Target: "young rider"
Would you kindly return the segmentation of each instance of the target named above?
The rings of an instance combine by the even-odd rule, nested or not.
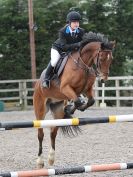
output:
[[[85,32],[85,30],[84,29],[79,27],[79,23],[81,19],[81,15],[77,12],[76,11],[72,11],[67,14],[67,20],[66,18],[67,25],[66,25],[61,29],[60,29],[59,33],[59,37],[53,44],[51,50],[51,60],[47,67],[45,75],[45,77],[42,84],[44,88],[49,88],[50,86],[50,81],[54,73],[53,72],[54,69],[61,56],[60,54],[63,52],[65,52],[77,50],[80,48],[80,43]]]

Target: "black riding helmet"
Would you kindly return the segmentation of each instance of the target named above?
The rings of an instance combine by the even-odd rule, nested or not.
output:
[[[69,23],[75,21],[80,21],[81,20],[81,16],[78,12],[74,11],[72,11],[67,14],[66,22]]]

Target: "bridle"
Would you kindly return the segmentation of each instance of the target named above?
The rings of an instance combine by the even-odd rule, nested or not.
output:
[[[71,54],[71,58],[73,58],[73,60],[77,67],[81,68],[82,69],[87,73],[89,74],[93,69],[91,65],[91,67],[86,64],[81,57],[81,55],[80,51],[78,51],[79,53],[79,57],[76,59],[72,57],[72,56]],[[92,61],[97,57],[98,59],[98,55],[100,50],[100,48],[96,49],[95,48],[96,52],[98,49],[98,53],[97,52],[95,56],[90,59]]]
[[[94,64],[93,65],[94,70],[97,77],[100,75],[101,68],[100,55],[101,51],[102,53],[105,52],[111,52],[112,54],[112,50],[110,49],[111,50],[107,49],[105,50],[99,50],[98,55],[97,53],[96,63]],[[101,72],[105,75],[109,75],[109,72],[103,72],[103,71]],[[111,60],[113,58],[111,53]]]
[[[96,77],[99,77],[100,75],[101,68],[100,55],[101,51],[102,53],[105,52],[112,52],[112,50],[110,49],[105,49],[101,50],[101,47],[94,50],[98,51],[95,56],[94,55],[91,59],[90,57],[90,61],[94,61],[95,57],[96,58],[96,62],[91,67],[86,64],[83,60],[81,56],[81,52],[79,49],[78,53],[79,51],[79,57],[75,59],[72,55],[70,55],[77,67],[81,68],[83,70],[88,74],[91,72],[93,71],[91,70],[95,71]],[[105,75],[109,75],[109,72],[103,72],[103,71],[101,72]]]

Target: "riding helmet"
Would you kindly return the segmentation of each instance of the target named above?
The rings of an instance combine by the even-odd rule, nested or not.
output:
[[[78,13],[80,12],[72,11],[67,14],[66,22],[69,23],[75,21],[80,21],[81,19],[81,15]]]

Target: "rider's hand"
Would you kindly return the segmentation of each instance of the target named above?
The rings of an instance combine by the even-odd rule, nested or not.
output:
[[[81,42],[76,42],[78,43],[73,44],[75,50],[78,50],[80,48],[81,44]]]

